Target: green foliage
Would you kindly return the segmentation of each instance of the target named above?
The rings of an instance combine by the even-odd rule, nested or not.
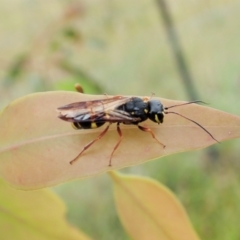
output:
[[[6,240],[19,239],[19,240],[30,239],[42,240],[47,239],[61,239],[84,240],[89,240],[89,238],[79,231],[75,229],[67,223],[65,218],[66,210],[63,202],[49,190],[25,191],[16,190],[9,186],[0,179],[0,196],[1,200],[0,207],[0,228],[1,238]]]

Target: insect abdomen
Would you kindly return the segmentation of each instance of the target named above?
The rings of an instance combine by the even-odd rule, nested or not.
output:
[[[81,122],[83,123],[77,122],[73,122],[72,125],[74,129],[92,129],[97,128],[103,125],[106,122]]]

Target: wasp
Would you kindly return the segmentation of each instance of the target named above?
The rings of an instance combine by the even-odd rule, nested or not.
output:
[[[158,140],[151,129],[147,127],[138,125],[148,119],[158,124],[163,123],[164,114],[176,114],[194,123],[208,134],[213,139],[218,142],[210,132],[197,122],[178,113],[177,112],[169,111],[170,108],[195,103],[204,103],[201,101],[193,101],[171,106],[167,107],[164,107],[160,100],[146,97],[143,98],[137,97],[113,96],[115,97],[108,97],[105,99],[101,99],[89,101],[76,102],[58,108],[59,118],[65,121],[70,122],[75,129],[91,129],[98,128],[107,123],[109,123],[104,130],[94,139],[86,145],[84,147],[80,153],[69,163],[72,164],[77,161],[82,154],[97,141],[101,139],[107,132],[112,123],[116,123],[119,139],[110,156],[109,163],[110,167],[112,164],[112,156],[119,146],[123,138],[122,132],[120,128],[120,124],[135,125],[142,131],[150,133],[153,138],[164,148],[166,147],[163,143]]]

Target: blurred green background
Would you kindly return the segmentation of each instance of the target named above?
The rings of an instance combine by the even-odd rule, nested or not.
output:
[[[153,92],[158,96],[171,99],[181,100],[200,99],[211,104],[212,107],[240,116],[239,99],[240,73],[240,1],[223,0],[201,1],[188,0],[182,1],[118,0],[85,0],[81,1],[53,0],[49,1],[33,0],[1,0],[0,5],[0,85],[1,107],[5,106],[14,99],[34,92],[56,90],[73,90],[76,82],[81,83],[87,93],[96,94],[149,95]],[[208,149],[174,155],[122,170],[124,172],[152,177],[160,181],[173,190],[185,207],[195,228],[202,239],[236,240],[240,238],[239,224],[238,220],[240,213],[239,140],[234,140],[213,146]],[[66,183],[52,188],[66,203],[68,208],[68,220],[74,225],[80,228],[95,239],[129,239],[122,228],[114,206],[110,178],[105,174],[97,177]]]

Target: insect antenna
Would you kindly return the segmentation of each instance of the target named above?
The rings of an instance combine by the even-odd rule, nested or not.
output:
[[[164,111],[165,114],[167,114],[171,113],[182,117],[192,122],[198,126],[203,130],[210,136],[211,136],[212,139],[219,143],[220,143],[209,131],[200,124],[197,122],[179,113],[171,111]],[[206,104],[206,103],[202,101],[196,100],[197,101],[192,101],[185,103],[174,105],[167,107],[164,108],[164,110],[168,110],[168,109],[180,106],[196,103],[199,103]]]
[[[190,104],[197,103],[208,104],[204,102],[199,100],[195,100],[197,101],[192,101],[185,103],[174,105],[167,107],[163,108],[166,110],[168,110],[168,109],[176,107]]]

